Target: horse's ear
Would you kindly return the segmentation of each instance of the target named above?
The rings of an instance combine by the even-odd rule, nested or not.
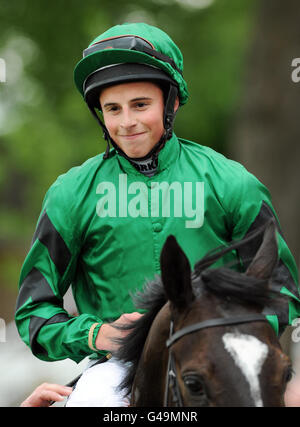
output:
[[[275,267],[276,267],[278,260],[278,250],[276,234],[276,226],[275,221],[271,220],[266,227],[264,234],[262,243],[255,256],[248,268],[246,272],[247,275],[266,280],[270,278]]]
[[[185,254],[177,242],[174,236],[170,235],[167,239],[163,247],[160,258],[161,268],[161,276],[165,291],[168,299],[176,309],[181,310],[188,306],[192,302],[194,298],[191,282],[191,271],[190,264]]]

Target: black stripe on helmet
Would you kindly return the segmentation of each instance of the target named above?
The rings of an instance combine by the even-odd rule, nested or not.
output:
[[[148,41],[138,36],[131,36],[122,35],[122,36],[101,40],[89,47],[83,51],[83,58],[91,54],[96,52],[101,51],[108,49],[119,49],[132,50],[144,53],[157,59],[170,64],[176,71],[182,75],[182,69],[178,68],[174,60],[170,57],[154,49],[154,46]]]

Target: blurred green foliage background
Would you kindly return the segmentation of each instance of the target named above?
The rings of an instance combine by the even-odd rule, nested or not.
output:
[[[300,144],[299,112],[300,108],[300,82],[296,85],[291,78],[293,58],[300,58],[300,0],[178,0],[66,0],[47,2],[40,0],[0,0],[0,59],[6,63],[6,81],[2,83],[0,70],[0,317],[7,323],[13,319],[20,269],[30,245],[45,193],[59,175],[106,149],[100,128],[84,103],[73,82],[73,69],[82,56],[82,52],[95,37],[114,25],[126,22],[145,22],[158,26],[169,34],[182,50],[184,58],[184,76],[188,83],[190,99],[177,115],[175,129],[178,136],[209,146],[242,163],[264,183],[270,191],[288,244],[298,264],[300,260],[300,233],[299,220],[300,200]],[[15,387],[11,377],[6,382],[18,389],[28,381],[19,381]],[[285,350],[290,344],[290,337],[280,339]],[[21,354],[22,371],[26,373],[29,368],[23,366],[23,352]],[[14,346],[8,358],[14,363]],[[300,350],[295,363],[300,367]],[[36,361],[34,361],[32,373],[36,371]]]

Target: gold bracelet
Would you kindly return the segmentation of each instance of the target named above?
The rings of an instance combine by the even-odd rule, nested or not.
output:
[[[93,334],[96,326],[100,324],[98,323],[94,323],[91,327],[89,331],[88,338],[88,344],[89,348],[93,350],[94,351],[98,351],[98,349],[93,346]]]

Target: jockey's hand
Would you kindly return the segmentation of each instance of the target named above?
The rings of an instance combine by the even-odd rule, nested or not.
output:
[[[289,382],[288,382],[284,396],[285,406],[290,407],[300,407],[300,379],[298,375],[297,375]]]
[[[115,322],[103,324],[100,328],[95,341],[96,347],[100,350],[104,350],[112,352],[116,351],[120,346],[111,339],[126,337],[125,336],[130,333],[130,330],[123,331],[115,328],[112,326],[120,326],[127,325],[134,321],[139,319],[143,315],[137,312],[129,313],[122,314]]]
[[[65,386],[56,384],[43,383],[34,390],[32,394],[23,401],[20,406],[23,407],[48,407],[54,402],[62,401],[65,397],[70,395],[72,391],[72,387]]]

